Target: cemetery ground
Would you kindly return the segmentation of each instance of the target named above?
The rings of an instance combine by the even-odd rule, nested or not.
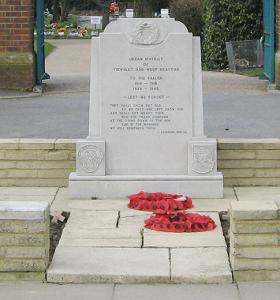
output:
[[[45,299],[66,297],[70,299],[93,297],[97,299],[184,299],[189,296],[193,299],[279,299],[279,283],[232,283],[231,272],[218,213],[227,210],[231,201],[257,200],[261,202],[264,196],[268,199],[279,199],[280,188],[261,187],[241,188],[225,188],[225,198],[208,201],[204,199],[194,199],[195,211],[213,216],[218,225],[217,231],[204,233],[192,235],[190,239],[181,240],[180,236],[172,235],[168,245],[162,233],[152,233],[142,229],[145,214],[127,209],[127,201],[110,200],[106,201],[69,201],[66,188],[0,188],[1,200],[23,200],[48,201],[52,211],[70,211],[71,215],[64,232],[53,261],[47,273],[48,282],[63,283],[115,282],[115,284],[58,285],[34,283],[0,283],[0,299],[34,299],[39,297]],[[85,138],[88,134],[89,75],[89,40],[76,41],[58,40],[54,41],[56,48],[47,60],[47,71],[52,76],[42,97],[30,97],[13,99],[11,94],[8,99],[1,99],[0,124],[0,137],[63,138]],[[246,137],[256,138],[279,137],[280,123],[278,116],[279,106],[279,94],[267,92],[265,82],[258,81],[258,79],[223,73],[204,72],[204,98],[205,132],[209,137]],[[201,248],[210,249],[203,256],[197,255]],[[128,246],[123,250],[122,255],[118,255],[119,250],[124,244]],[[188,255],[182,256],[182,246]],[[120,284],[136,281],[140,284]],[[182,285],[167,285],[171,282]],[[103,262],[101,271],[99,261]],[[200,285],[204,283],[213,283],[209,285]],[[139,256],[140,251],[146,255]],[[94,251],[92,245],[97,245]],[[149,273],[150,278],[145,277]]]
[[[57,47],[47,58],[46,71],[51,75],[51,79],[46,81],[46,90],[42,97],[34,97],[29,93],[5,91],[0,91],[1,108],[0,113],[0,137],[4,138],[21,137],[44,138],[85,138],[88,134],[89,81],[90,73],[90,40],[54,40],[50,42]],[[267,138],[280,137],[280,121],[278,112],[280,108],[279,92],[267,91],[267,85],[265,81],[261,81],[256,77],[250,77],[220,72],[203,72],[205,134],[210,137],[227,138],[235,137],[240,138]],[[116,51],[116,60],[119,55]]]

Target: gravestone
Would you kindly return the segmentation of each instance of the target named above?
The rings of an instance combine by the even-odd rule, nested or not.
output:
[[[134,16],[134,9],[126,9],[125,14],[126,18],[133,18]]]
[[[169,9],[161,9],[161,18],[169,18]]]
[[[94,30],[98,29],[102,29],[102,21],[103,17],[101,16],[79,16],[78,19],[78,25],[82,27],[86,27],[88,29],[94,29]]]
[[[200,39],[192,35],[183,24],[170,18],[156,19],[130,19],[122,18],[109,24],[100,36],[92,39],[91,94],[89,118],[89,138],[77,142],[76,161],[76,172],[70,175],[69,184],[70,196],[77,199],[94,197],[102,199],[115,198],[123,198],[130,194],[143,190],[149,192],[183,193],[192,197],[210,198],[223,196],[223,175],[217,171],[217,145],[215,139],[208,139],[204,136],[203,121],[202,84]]]

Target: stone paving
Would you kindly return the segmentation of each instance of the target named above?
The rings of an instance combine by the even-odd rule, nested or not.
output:
[[[210,216],[215,220],[217,227],[214,231],[199,233],[187,233],[177,234],[151,231],[143,228],[144,220],[148,218],[149,213],[128,209],[128,200],[68,200],[67,189],[59,189],[51,209],[71,211],[71,215],[66,226],[50,267],[47,273],[47,282],[60,283],[172,283],[232,283],[232,276],[218,212],[227,210],[230,202],[236,200],[234,189],[225,189],[225,199],[211,199],[212,203],[205,199],[195,199],[193,211],[198,211]]]
[[[225,188],[224,199],[193,199],[194,207],[191,211],[196,211],[212,217],[218,225],[214,231],[199,233],[185,233],[181,234],[157,232],[149,230],[143,228],[143,222],[148,217],[149,213],[132,210],[127,207],[128,200],[69,200],[67,188],[0,188],[0,200],[21,200],[48,201],[51,206],[51,211],[70,211],[71,215],[66,226],[50,267],[47,273],[48,282],[59,283],[195,283],[220,283],[227,284],[232,282],[232,276],[218,212],[227,210],[231,201],[242,201],[246,199],[252,199],[262,201],[267,198],[279,200],[280,188],[259,187]]]
[[[10,283],[0,283],[0,299],[9,300],[59,300],[63,299],[72,300],[82,299],[107,300],[171,300],[169,299],[184,300],[188,299],[195,300],[200,300],[204,299],[213,300],[279,300],[279,296],[280,282],[246,283],[218,285],[214,284],[201,285],[199,284],[108,284],[80,284],[64,285],[56,284],[16,282],[11,284]]]

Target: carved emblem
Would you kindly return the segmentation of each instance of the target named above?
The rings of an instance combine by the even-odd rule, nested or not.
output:
[[[198,145],[194,145],[193,148],[193,156],[192,171],[193,171],[199,174],[206,174],[212,171],[213,170],[215,165],[214,152],[212,147],[207,147]]]
[[[161,43],[159,42],[160,32],[159,27],[155,24],[148,22],[143,22],[139,24],[136,27],[132,36],[131,42],[134,44],[145,45],[149,45]]]
[[[98,169],[104,157],[104,153],[103,150],[93,145],[87,145],[82,147],[81,147],[78,152],[78,159],[81,166],[85,171],[91,173],[95,173]]]

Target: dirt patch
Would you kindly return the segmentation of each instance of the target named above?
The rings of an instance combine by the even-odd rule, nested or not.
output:
[[[54,218],[56,217],[51,216],[50,231],[50,240],[49,259],[49,263],[51,262],[56,248],[58,244],[62,234],[62,232],[67,222],[70,215],[70,213],[66,212],[62,212],[61,215],[65,218],[63,221],[57,220],[54,223]]]

